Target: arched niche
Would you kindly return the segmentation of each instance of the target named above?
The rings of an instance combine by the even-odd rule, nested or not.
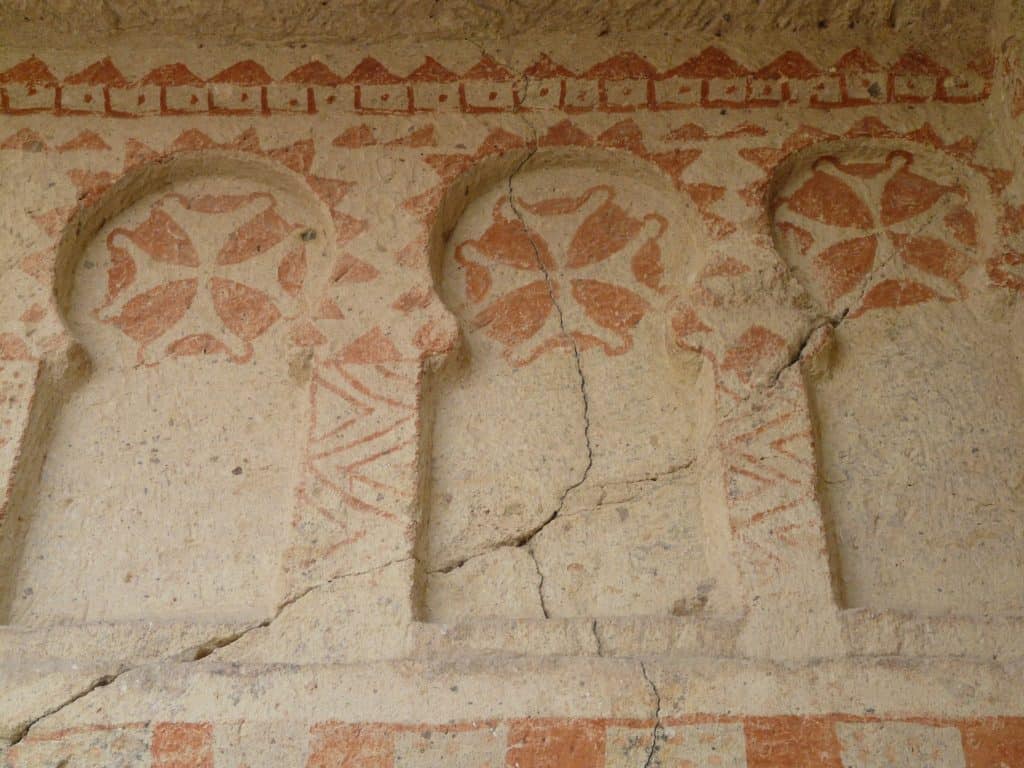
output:
[[[45,429],[46,452],[38,466],[18,470],[37,475],[15,511],[21,530],[10,533],[6,618],[13,624],[170,619],[230,621],[264,616],[276,604],[281,556],[286,543],[301,452],[309,354],[293,343],[293,329],[309,317],[313,287],[322,284],[332,232],[328,213],[302,180],[268,163],[223,153],[181,155],[131,171],[68,227],[58,249],[54,278],[55,301],[71,343],[71,357],[84,360],[77,376],[49,382],[34,420],[36,432]]]
[[[598,616],[695,613],[716,602],[716,578],[708,566],[695,460],[699,449],[694,432],[701,393],[691,373],[674,364],[668,350],[665,309],[682,281],[697,244],[698,218],[662,173],[632,155],[607,150],[543,150],[505,154],[485,161],[451,186],[443,202],[431,246],[436,290],[461,327],[461,346],[426,383],[427,462],[424,515],[419,547],[424,576],[423,617],[440,621],[487,617]]]
[[[1024,606],[1024,388],[1019,357],[1012,354],[1020,320],[1005,292],[990,289],[983,269],[994,248],[995,228],[992,202],[982,177],[945,154],[898,142],[849,142],[816,146],[793,157],[781,167],[770,195],[775,245],[835,327],[835,343],[823,372],[812,384],[813,409],[820,434],[820,488],[835,540],[845,606],[936,614],[1020,613]]]

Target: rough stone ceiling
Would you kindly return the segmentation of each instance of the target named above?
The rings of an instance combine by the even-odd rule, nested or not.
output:
[[[697,33],[728,36],[750,32],[802,32],[816,30],[892,31],[913,36],[986,34],[997,0],[218,0],[0,0],[0,42],[17,46],[75,47],[125,33],[233,42],[255,41],[272,42],[324,41],[373,44],[401,37],[502,37],[537,32],[575,32],[591,34],[618,34],[636,32]]]

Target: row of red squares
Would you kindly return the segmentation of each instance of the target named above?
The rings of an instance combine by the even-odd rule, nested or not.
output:
[[[146,764],[154,768],[216,768],[277,763],[315,768],[435,768],[458,765],[479,768],[638,768],[647,764],[670,768],[713,766],[717,768],[880,768],[893,765],[977,768],[1024,768],[1024,717],[992,717],[958,720],[910,717],[898,720],[838,714],[821,716],[721,717],[705,715],[651,721],[615,719],[526,719],[464,722],[444,725],[398,723],[286,722],[258,723],[165,723],[75,729],[49,734],[32,734],[7,754],[8,767],[39,765],[39,760],[75,757],[74,765]]]

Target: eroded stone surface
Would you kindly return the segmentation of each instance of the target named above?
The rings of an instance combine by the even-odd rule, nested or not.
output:
[[[194,2],[180,2],[169,8],[148,0],[110,0],[83,5],[64,0],[51,0],[46,6],[29,8],[9,0],[0,7],[7,39],[22,42],[29,39],[48,41],[56,33],[91,39],[112,37],[125,32],[161,33],[185,37],[206,36],[222,41],[275,40],[325,40],[366,43],[412,36],[468,37],[562,31],[571,27],[591,34],[669,29],[710,34],[756,30],[812,31],[826,29],[897,29],[906,34],[931,35],[969,24],[979,30],[996,4],[991,0],[981,3],[941,3],[925,0],[904,4],[858,0],[789,3],[773,1],[753,11],[743,2],[640,3],[625,5],[614,0],[561,3],[557,5],[536,1],[493,6],[462,2],[426,7],[414,2],[400,2],[384,6],[347,2],[325,5],[308,0],[268,3],[244,3],[234,0],[213,8]]]
[[[0,55],[0,424],[0,475],[4,480],[1,579],[9,598],[0,633],[0,725],[9,765],[360,766],[1013,765],[1022,762],[1021,467],[1022,363],[1021,16],[1010,3],[977,6],[949,40],[958,2],[915,16],[922,4],[770,4],[755,17],[702,3],[645,6],[564,29],[585,7],[467,9],[461,30],[535,26],[558,34],[371,45],[372,20],[402,14],[412,36],[427,17],[443,33],[453,8],[245,8],[204,47],[137,42],[152,20],[145,4],[110,3],[75,26],[94,48],[29,46],[39,19],[5,26],[21,43]],[[167,35],[195,29],[197,18],[185,5],[167,11]],[[59,5],[36,13],[55,30],[70,28]],[[296,43],[232,48],[241,35]],[[338,33],[360,39],[359,47],[311,42]]]
[[[10,624],[184,617],[243,618],[263,616],[277,600],[275,577],[288,529],[287,513],[301,444],[288,425],[302,418],[307,375],[300,353],[285,348],[289,327],[303,318],[302,286],[322,278],[327,258],[301,202],[238,178],[199,178],[148,196],[100,230],[79,258],[65,315],[69,332],[89,358],[89,372],[57,414],[46,458],[30,507],[21,561],[11,585]],[[220,560],[216,570],[204,565]]]
[[[1019,612],[1024,562],[1024,532],[1021,528],[1021,467],[1014,457],[1020,454],[1021,368],[1011,330],[1019,325],[1018,308],[984,292],[983,258],[992,248],[992,224],[984,190],[967,168],[955,174],[928,167],[937,160],[896,149],[816,157],[777,193],[775,221],[776,241],[826,312],[840,319],[829,369],[814,387],[814,402],[822,438],[822,488],[833,520],[846,604],[922,612],[958,612],[956,605],[972,604],[977,612]]]
[[[664,491],[657,500],[633,508],[617,507],[618,531],[605,510],[586,514],[586,528],[607,531],[605,539],[568,533],[562,522],[593,498],[610,503],[628,484],[682,473],[695,462],[694,433],[699,386],[680,374],[665,343],[664,315],[694,250],[685,222],[696,213],[681,206],[651,169],[598,150],[568,155],[541,151],[481,195],[461,214],[442,259],[440,293],[463,327],[461,358],[432,385],[434,399],[430,488],[424,555],[429,570],[445,570],[497,543],[527,547],[544,575],[545,609],[550,616],[625,614],[667,611],[671,605],[637,599],[659,590],[658,572],[681,593],[672,602],[685,601],[705,576],[699,497],[694,493]],[[624,547],[603,559],[597,551]],[[648,556],[661,548],[665,557]]]
[[[542,578],[535,560],[527,549],[511,547],[502,547],[470,559],[454,570],[427,574],[423,601],[424,616],[433,621],[452,623],[469,618],[544,618],[544,606],[540,592]]]

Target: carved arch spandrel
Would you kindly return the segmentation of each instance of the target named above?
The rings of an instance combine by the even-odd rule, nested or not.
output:
[[[423,430],[431,460],[420,555],[426,573],[424,618],[448,621],[462,618],[696,613],[732,609],[735,599],[731,564],[717,559],[709,540],[720,535],[703,518],[698,489],[700,388],[687,370],[676,369],[666,347],[666,311],[682,282],[699,237],[700,218],[662,170],[630,152],[565,146],[531,152],[527,148],[477,158],[464,175],[453,180],[434,225],[431,250],[438,293],[460,321],[463,343],[445,367],[427,381],[430,427]],[[676,557],[675,593],[667,604],[615,605],[593,599],[583,581],[602,578],[597,540],[618,529],[620,540],[605,547],[605,557],[655,538],[673,551],[695,537],[695,553]],[[541,486],[522,496],[541,500],[536,509],[514,504],[506,511],[500,491],[487,498],[460,491],[458,477],[472,485],[472,473]],[[516,587],[508,605],[444,605],[467,595],[460,580],[478,578],[477,571],[506,579]],[[611,426],[610,397],[625,398],[633,390],[641,401],[667,407],[652,433],[645,408],[621,399],[617,415],[633,418],[633,424]],[[633,468],[629,453],[633,433],[665,436],[663,449],[640,449],[642,469]],[[460,455],[454,435],[472,433],[483,418],[499,444],[479,435]],[[680,497],[658,497],[658,484],[689,489]],[[659,528],[675,509],[681,521],[673,532]],[[575,559],[568,570],[544,560],[553,555]],[[515,463],[518,450],[537,465],[524,468]],[[514,389],[486,396],[503,382]],[[618,512],[609,501],[624,493]],[[660,381],[674,392],[654,392]],[[636,516],[633,534],[624,528]],[[470,511],[451,517],[460,506]],[[671,590],[652,590],[667,598]]]
[[[948,155],[901,141],[827,144],[801,152],[784,164],[771,192],[775,244],[835,326],[835,347],[811,389],[821,436],[822,488],[834,528],[846,605],[929,614],[1020,613],[1023,607],[1018,585],[1024,576],[1024,541],[1019,522],[1023,507],[1018,456],[1024,451],[1022,373],[1011,353],[1018,316],[992,272],[998,250],[993,181]]]

